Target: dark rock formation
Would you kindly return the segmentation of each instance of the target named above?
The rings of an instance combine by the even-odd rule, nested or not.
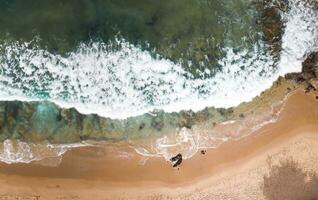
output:
[[[285,78],[289,80],[293,80],[297,82],[298,83],[302,83],[307,84],[310,88],[312,87],[310,81],[313,80],[318,79],[318,52],[313,52],[311,53],[310,53],[302,64],[302,69],[301,73],[290,73],[286,75],[285,74]]]
[[[305,79],[309,80],[307,79],[317,78],[318,76],[318,52],[313,52],[309,54],[306,59],[302,64],[303,66],[302,71],[302,75]]]
[[[170,160],[173,164],[173,167],[178,167],[182,162],[182,156],[180,153],[178,154],[170,159]]]
[[[260,0],[256,1],[256,7],[260,15],[259,20],[258,18],[258,23],[261,24],[263,35],[264,33],[264,39],[269,45],[269,49],[275,61],[278,61],[280,56],[282,42],[282,38],[284,27],[284,23],[281,16],[281,12],[287,12],[288,10],[288,1],[286,0]]]

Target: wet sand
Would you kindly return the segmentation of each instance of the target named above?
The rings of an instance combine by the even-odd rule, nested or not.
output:
[[[143,164],[145,160],[126,144],[116,144],[117,148],[127,152],[120,157],[116,153],[109,150],[93,147],[85,147],[72,150],[65,154],[61,163],[58,167],[47,167],[36,164],[0,164],[0,200],[23,199],[113,199],[276,199],[291,199],[303,195],[298,198],[318,198],[318,183],[313,174],[318,174],[318,101],[313,93],[305,94],[300,90],[289,97],[283,110],[276,123],[266,125],[253,134],[236,141],[229,141],[214,149],[208,149],[205,155],[198,153],[192,158],[183,162],[179,169],[175,168],[162,158],[150,158]],[[279,169],[286,169],[282,171],[291,173],[281,175]],[[300,179],[295,179],[301,175],[306,178]],[[299,190],[290,189],[294,187],[294,188],[304,188]],[[288,183],[295,184],[287,188]]]

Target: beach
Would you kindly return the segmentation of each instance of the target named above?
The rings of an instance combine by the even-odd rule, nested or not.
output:
[[[271,199],[271,192],[280,195],[281,199],[302,199],[309,197],[314,199],[318,197],[317,187],[318,159],[318,103],[315,97],[318,93],[311,92],[306,94],[302,91],[297,91],[288,98],[284,108],[279,117],[277,122],[266,125],[251,135],[235,141],[229,141],[214,149],[208,149],[205,154],[198,153],[190,159],[184,161],[178,169],[172,167],[170,163],[161,158],[148,158],[144,165],[140,163],[142,156],[136,154],[124,143],[121,148],[134,155],[128,159],[122,157],[110,156],[108,151],[99,151],[94,147],[84,147],[71,150],[64,155],[61,164],[56,167],[47,167],[37,164],[1,164],[0,169],[0,199]],[[283,168],[291,168],[290,174],[280,174],[274,173],[279,166]],[[305,179],[299,179],[298,174],[304,175]],[[272,183],[266,186],[266,181],[275,181]],[[308,179],[311,175],[314,179]],[[312,175],[316,173],[316,178]],[[308,182],[312,181],[312,186]]]
[[[178,0],[173,1],[125,0],[78,1],[20,0],[11,1],[0,1],[0,200],[194,200],[318,200],[318,0]]]

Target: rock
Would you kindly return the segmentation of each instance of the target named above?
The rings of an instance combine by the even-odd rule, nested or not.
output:
[[[201,150],[201,154],[204,155],[206,154],[206,150]]]
[[[310,53],[302,64],[302,73],[304,78],[308,80],[309,79],[314,78],[318,78],[318,52],[314,52]]]
[[[288,80],[292,80],[296,82],[297,83],[301,83],[305,81],[305,79],[303,78],[301,73],[289,73],[285,75],[285,78]]]
[[[278,61],[280,56],[281,46],[282,42],[283,28],[284,24],[280,13],[282,12],[286,12],[288,9],[288,2],[285,0],[260,0],[262,1],[257,1],[256,7],[260,14],[260,19],[256,21],[258,22],[256,23],[261,24],[262,30],[264,34],[264,39],[269,45],[269,49],[271,54],[274,58],[275,61]]]
[[[302,69],[301,73],[290,73],[285,75],[285,78],[288,80],[292,80],[296,82],[297,83],[304,83],[308,85],[306,87],[310,86],[310,88],[314,88],[317,89],[318,81],[317,83],[318,77],[318,52],[313,52],[309,54],[302,64]]]
[[[170,160],[173,164],[174,162],[173,167],[175,167],[179,166],[182,162],[182,156],[180,153],[170,159]]]
[[[316,91],[316,89],[313,85],[309,83],[307,87],[305,89],[305,93],[308,93],[312,91]]]
[[[309,83],[316,89],[314,90],[318,90],[318,80],[310,80]]]

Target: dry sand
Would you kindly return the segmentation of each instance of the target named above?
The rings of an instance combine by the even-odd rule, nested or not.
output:
[[[179,170],[174,168],[162,158],[149,158],[144,166],[140,164],[143,158],[137,155],[126,144],[117,144],[131,155],[130,159],[120,158],[114,154],[110,156],[110,152],[102,149],[91,147],[80,148],[69,151],[64,156],[61,164],[57,167],[47,167],[36,164],[0,164],[0,200],[25,200],[42,199],[46,200],[107,199],[235,199],[243,200],[248,199],[262,199],[275,200],[294,199],[309,200],[318,199],[318,101],[313,93],[296,92],[288,98],[285,107],[276,123],[266,125],[253,134],[237,141],[228,141],[216,149],[208,149],[205,155],[199,153],[192,158],[183,162]]]

